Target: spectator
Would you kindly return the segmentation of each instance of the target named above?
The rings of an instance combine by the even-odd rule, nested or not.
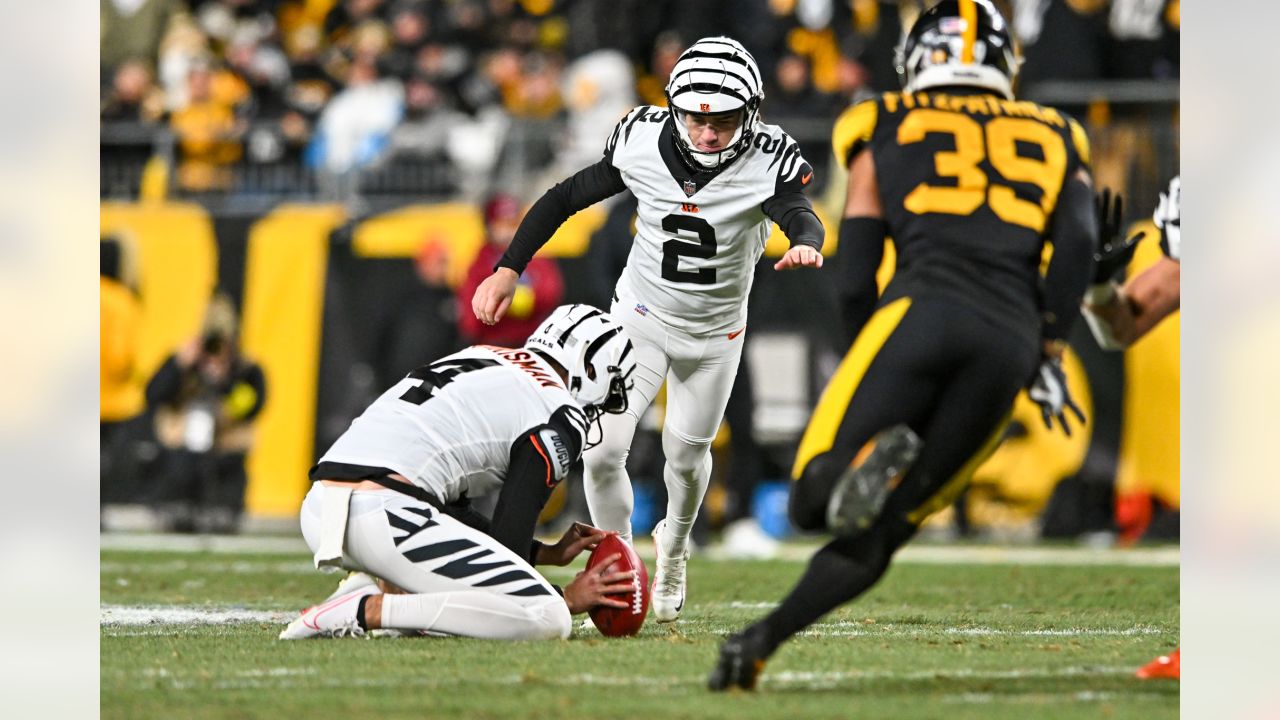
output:
[[[181,532],[235,532],[238,528],[243,510],[246,481],[245,458],[252,444],[253,423],[266,400],[266,381],[260,366],[239,354],[236,314],[229,298],[219,293],[210,301],[201,336],[184,344],[159,368],[146,387],[146,401],[155,413],[156,436],[162,447],[160,486],[156,497],[170,529]]]
[[[101,113],[101,120],[113,122],[152,123],[163,114],[163,95],[154,84],[151,72],[146,62],[139,59],[132,59],[124,62],[118,66],[114,74],[111,90],[104,97]]]
[[[563,295],[563,280],[555,261],[543,257],[535,257],[519,277],[517,288],[508,311],[502,320],[492,325],[485,325],[471,312],[459,312],[459,324],[464,344],[486,344],[507,347],[518,347],[561,302]],[[479,285],[488,277],[514,237],[522,215],[519,202],[510,195],[499,194],[492,197],[484,206],[487,241],[477,254],[457,295],[462,307],[470,308],[471,299]]]
[[[460,114],[448,107],[437,86],[422,77],[414,77],[405,85],[405,120],[392,131],[390,140],[392,156],[396,159],[427,160],[437,160],[446,165],[449,161],[446,153],[450,129],[463,120]]]
[[[244,128],[236,119],[233,109],[227,101],[214,96],[214,72],[206,62],[194,66],[189,73],[187,86],[188,104],[173,113],[170,124],[178,140],[181,156],[178,172],[178,184],[186,190],[199,191],[228,188],[231,183],[230,165],[241,158],[242,149],[239,140]]]
[[[126,438],[128,424],[144,407],[137,369],[142,313],[139,299],[126,280],[128,273],[124,242],[119,237],[103,236],[100,241],[100,494],[103,502],[125,494],[119,486],[127,479],[121,471],[126,462]]]
[[[394,303],[390,318],[379,344],[378,367],[378,386],[393,384],[411,370],[436,358],[451,354],[464,347],[458,336],[458,316],[456,298],[448,283],[450,252],[446,239],[430,237],[423,243],[414,260],[414,271],[419,281]]]
[[[105,75],[112,73],[118,65],[129,60],[140,59],[153,63],[157,61],[162,39],[175,25],[190,24],[190,17],[182,0],[100,0],[100,63]]]
[[[665,89],[676,62],[687,45],[680,35],[672,31],[665,31],[656,37],[649,65],[649,72],[640,77],[636,84],[642,103],[663,107],[667,105]]]
[[[320,167],[334,174],[340,174],[368,165],[380,155],[386,144],[392,130],[399,122],[403,112],[404,92],[400,83],[393,79],[380,79],[373,63],[365,61],[352,64],[347,80],[347,87],[336,95],[324,109],[320,117],[312,150],[316,154],[314,160]]]

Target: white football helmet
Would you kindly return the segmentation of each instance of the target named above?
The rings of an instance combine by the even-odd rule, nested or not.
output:
[[[727,37],[711,37],[698,40],[681,54],[672,71],[666,90],[668,104],[673,114],[673,124],[678,147],[686,160],[702,168],[713,169],[731,161],[749,147],[758,121],[759,108],[764,96],[760,73],[752,55],[739,42]],[[703,115],[724,113],[739,110],[742,114],[740,124],[732,140],[722,149],[712,152],[699,151],[690,138],[683,122],[683,114]]]
[[[549,356],[566,370],[568,391],[590,417],[624,412],[628,405],[628,393],[634,383],[631,377],[637,367],[632,343],[619,323],[603,311],[584,303],[557,307],[526,341],[525,347]]]

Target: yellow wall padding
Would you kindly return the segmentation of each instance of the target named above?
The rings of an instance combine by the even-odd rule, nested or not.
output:
[[[1126,351],[1124,414],[1119,471],[1117,477],[1117,492],[1122,494],[1138,491],[1148,492],[1167,504],[1177,508],[1180,503],[1180,313],[1173,313]],[[1129,270],[1131,278],[1163,257],[1159,245],[1159,234],[1148,222],[1146,238],[1139,245]]]
[[[241,343],[244,353],[261,364],[266,378],[267,401],[257,421],[255,442],[248,458],[247,510],[258,515],[284,517],[296,514],[308,486],[307,471],[314,461],[314,432],[325,280],[330,232],[345,220],[340,206],[318,205],[282,205],[250,228],[247,254]]]
[[[413,257],[426,242],[435,240],[449,247],[449,279],[452,286],[459,285],[485,239],[485,228],[480,210],[474,205],[462,203],[410,206],[371,218],[359,224],[353,235],[353,251],[358,256],[372,258]],[[595,205],[570,217],[538,253],[538,257],[580,257],[586,252],[592,234],[604,224],[607,213],[601,205]]]
[[[197,335],[200,329],[205,309],[217,280],[217,247],[211,221],[204,209],[193,203],[147,203],[141,204],[106,202],[100,206],[100,233],[120,234],[137,254],[137,287],[142,305],[141,327],[137,359],[139,382],[143,384],[177,347]]]

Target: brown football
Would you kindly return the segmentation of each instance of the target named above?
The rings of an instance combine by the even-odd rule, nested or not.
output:
[[[594,568],[611,555],[618,553],[621,557],[614,562],[613,570],[617,572],[636,570],[636,576],[628,593],[611,596],[625,601],[629,605],[626,609],[598,606],[589,610],[589,615],[596,627],[603,635],[611,637],[629,636],[637,634],[643,625],[649,607],[650,599],[647,568],[631,546],[612,533],[602,540],[592,552],[587,563],[587,569]]]

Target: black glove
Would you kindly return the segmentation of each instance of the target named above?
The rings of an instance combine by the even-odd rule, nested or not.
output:
[[[1097,216],[1099,227],[1099,249],[1094,256],[1095,265],[1092,284],[1096,285],[1108,283],[1113,280],[1119,280],[1134,254],[1137,245],[1143,236],[1140,232],[1121,240],[1121,225],[1123,214],[1122,196],[1118,193],[1113,197],[1109,188],[1098,193],[1096,197]]]
[[[1055,416],[1068,438],[1072,434],[1065,415],[1066,408],[1072,410],[1082,425],[1087,421],[1083,413],[1070,396],[1067,382],[1060,360],[1056,358],[1044,358],[1028,390],[1029,398],[1039,405],[1046,428],[1052,430]]]

